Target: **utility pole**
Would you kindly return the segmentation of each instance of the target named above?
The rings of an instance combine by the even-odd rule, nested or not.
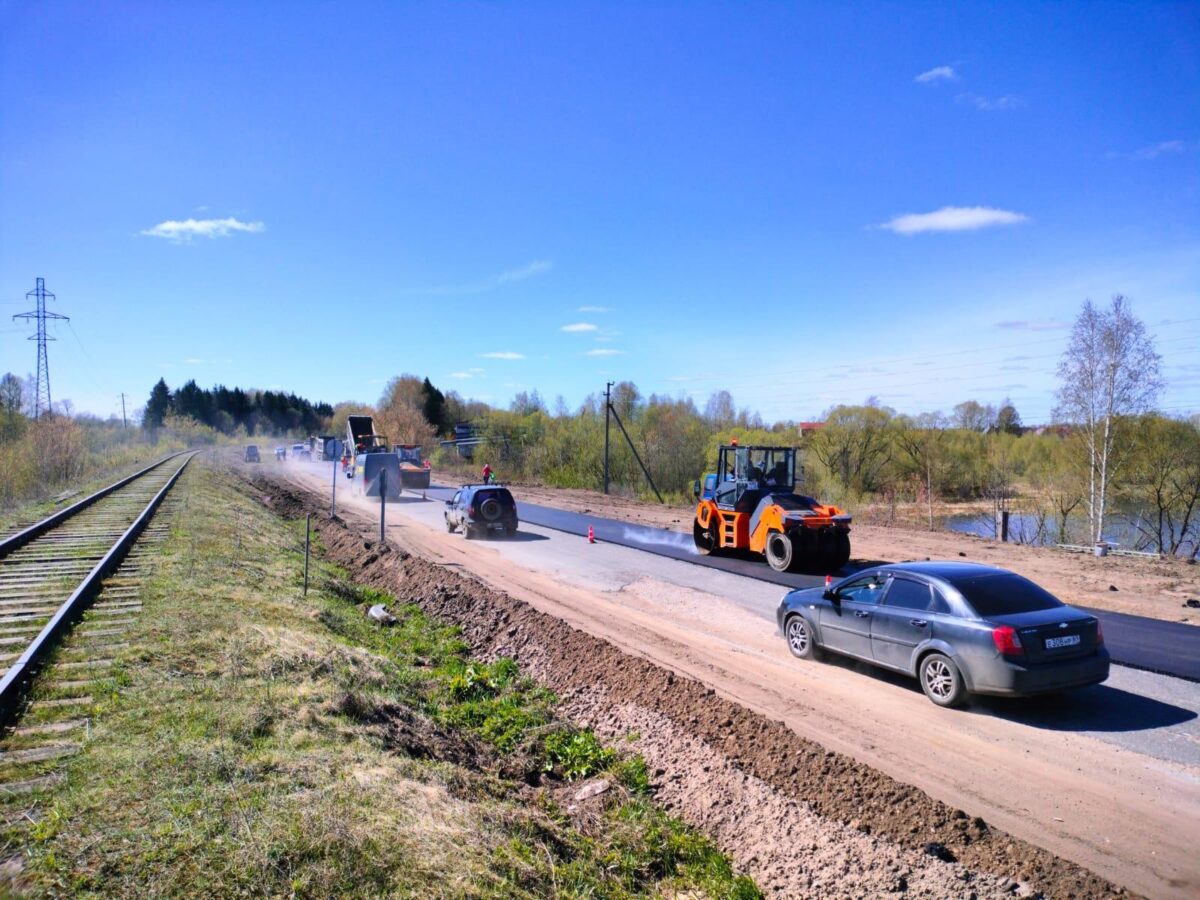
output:
[[[121,395],[122,415],[123,425],[123,429],[127,429],[126,407],[125,404],[125,395],[122,391]]]
[[[604,455],[603,488],[603,493],[607,495],[609,491],[610,480],[609,473],[609,451],[610,447],[609,434],[609,421],[611,406],[611,388],[614,382],[607,382],[605,396],[605,432]]]
[[[38,355],[34,407],[34,420],[38,419],[44,410],[47,416],[52,415],[47,350],[47,341],[56,339],[47,335],[46,328],[46,319],[70,321],[68,317],[54,312],[47,312],[45,306],[47,297],[52,300],[56,299],[55,295],[45,290],[43,278],[37,277],[35,290],[26,293],[26,299],[33,298],[36,302],[36,310],[14,315],[13,319],[32,319],[36,321],[36,334],[28,339],[38,341]]]

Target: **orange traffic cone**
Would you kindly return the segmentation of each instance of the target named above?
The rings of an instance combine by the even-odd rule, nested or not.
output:
[[[587,534],[589,544],[595,544],[595,539],[593,526],[589,524]]]

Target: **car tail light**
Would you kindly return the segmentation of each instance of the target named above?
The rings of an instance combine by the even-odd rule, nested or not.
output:
[[[1104,643],[1104,639],[1101,621],[1097,620],[1096,625],[1096,645],[1101,647]]]
[[[1004,655],[1020,655],[1024,652],[1021,642],[1014,628],[1010,626],[1000,626],[992,630],[992,639],[999,652]]]
[[[476,511],[474,506],[470,505],[468,508],[468,514],[471,518],[476,516]]]

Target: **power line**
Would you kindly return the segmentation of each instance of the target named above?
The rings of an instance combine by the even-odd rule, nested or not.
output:
[[[56,339],[47,335],[46,326],[47,319],[69,321],[68,317],[54,312],[46,312],[46,299],[56,300],[55,295],[45,290],[43,277],[37,277],[35,289],[26,293],[26,299],[34,298],[36,302],[35,310],[14,315],[13,319],[31,319],[36,321],[36,333],[28,340],[36,340],[38,345],[37,370],[34,407],[34,418],[39,419],[43,411],[50,416],[52,409],[48,363],[47,342]]]

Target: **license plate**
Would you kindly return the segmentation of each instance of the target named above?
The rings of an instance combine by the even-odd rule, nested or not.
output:
[[[1053,649],[1070,646],[1078,645],[1081,641],[1081,636],[1077,634],[1075,635],[1068,635],[1060,637],[1049,638],[1045,640],[1045,649]]]

